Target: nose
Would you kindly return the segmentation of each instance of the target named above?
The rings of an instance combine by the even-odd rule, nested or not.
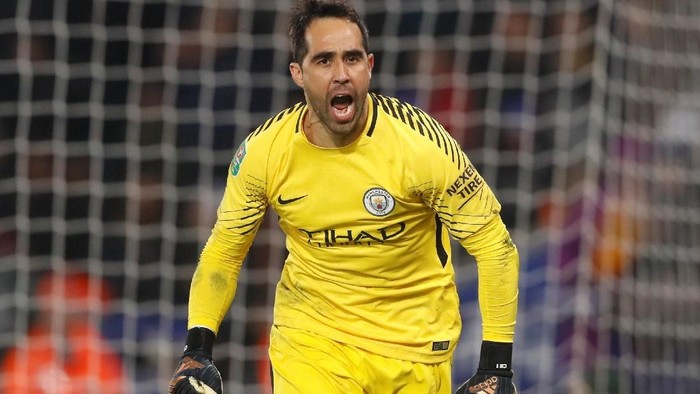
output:
[[[347,68],[347,65],[343,62],[336,62],[337,66],[335,67],[334,74],[334,81],[341,84],[345,83],[349,81],[349,76]]]

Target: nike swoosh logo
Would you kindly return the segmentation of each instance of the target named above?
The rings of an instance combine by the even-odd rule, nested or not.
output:
[[[282,205],[285,205],[302,199],[306,197],[308,195],[302,195],[302,196],[289,199],[283,199],[281,195],[279,196],[278,197],[278,203]]]

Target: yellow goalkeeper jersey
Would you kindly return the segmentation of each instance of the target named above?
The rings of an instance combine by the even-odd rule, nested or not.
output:
[[[427,363],[447,361],[455,348],[462,327],[451,256],[450,235],[457,239],[478,262],[479,290],[484,339],[508,343],[513,340],[517,303],[518,253],[499,215],[500,205],[491,190],[457,144],[439,124],[420,109],[392,98],[372,93],[368,95],[368,120],[363,134],[350,145],[340,148],[321,148],[308,142],[301,125],[308,108],[303,102],[281,112],[253,131],[239,147],[230,166],[226,188],[218,212],[218,219],[203,251],[193,278],[189,307],[189,327],[202,326],[217,331],[233,300],[241,264],[269,206],[277,213],[289,253],[276,289],[274,321],[276,325],[302,329],[388,357]]]

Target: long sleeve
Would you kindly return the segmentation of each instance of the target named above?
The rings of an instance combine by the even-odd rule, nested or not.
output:
[[[483,327],[483,340],[499,342],[513,342],[517,310],[519,257],[517,249],[513,243],[507,230],[500,217],[496,215],[476,233],[460,241],[467,251],[476,259],[478,268],[479,302]]]
[[[265,194],[264,169],[265,155],[256,155],[249,152],[248,142],[244,141],[232,161],[225,191],[217,213],[217,221],[199,259],[191,284],[188,312],[188,327],[202,326],[217,331],[234,298],[240,271],[244,259],[262,222],[267,206]]]
[[[426,157],[420,162],[424,164],[419,168],[421,176],[415,183],[421,185],[422,194],[425,201],[436,213],[449,232],[477,261],[479,282],[479,300],[483,326],[483,339],[500,342],[513,342],[517,310],[519,257],[517,250],[500,216],[501,205],[487,183],[462,151],[455,147],[457,152],[452,160],[445,156],[433,154],[434,159],[430,160]]]

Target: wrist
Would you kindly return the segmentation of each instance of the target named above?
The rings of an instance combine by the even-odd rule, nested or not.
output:
[[[479,359],[478,373],[483,373],[493,375],[508,377],[512,377],[512,353],[513,343],[507,343],[487,341],[483,341],[481,346],[480,361]]]
[[[194,327],[189,329],[183,354],[185,356],[202,356],[211,360],[212,358],[213,347],[216,336],[214,332],[207,328],[203,327]]]

